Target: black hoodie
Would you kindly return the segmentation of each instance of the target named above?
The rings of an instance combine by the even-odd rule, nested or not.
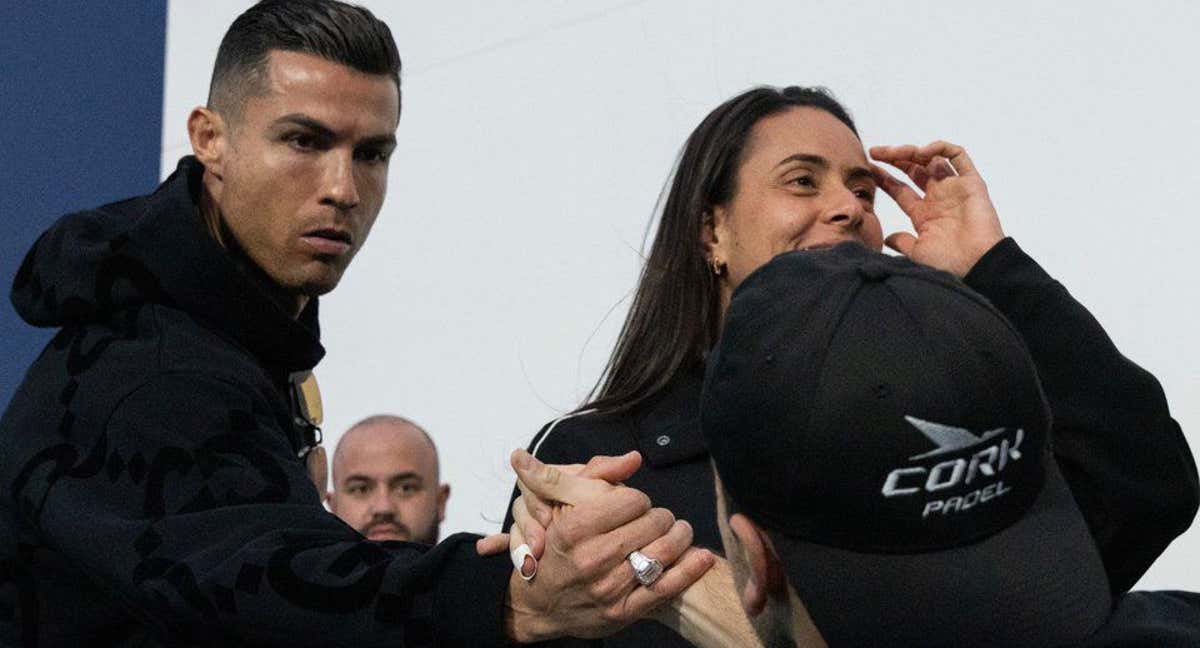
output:
[[[153,194],[66,216],[40,237],[25,259],[14,283],[12,302],[31,325],[62,327],[29,370],[0,422],[0,645],[394,645],[503,645],[502,606],[511,568],[506,557],[478,558],[471,535],[457,534],[433,548],[407,543],[372,544],[325,510],[298,454],[306,443],[288,411],[288,374],[312,368],[322,357],[314,299],[296,321],[274,304],[209,235],[197,208],[203,166],[189,157]]]

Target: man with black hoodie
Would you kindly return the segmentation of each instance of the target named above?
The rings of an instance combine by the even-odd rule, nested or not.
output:
[[[237,18],[218,51],[208,105],[194,110],[187,121],[193,152],[153,194],[66,216],[37,240],[15,279],[12,302],[30,324],[62,328],[27,373],[0,426],[0,645],[496,645],[568,634],[599,635],[626,625],[694,582],[712,562],[711,555],[691,549],[691,530],[631,488],[612,488],[572,513],[533,580],[523,581],[505,558],[480,558],[472,535],[457,534],[433,548],[405,543],[373,544],[325,511],[304,462],[317,440],[301,383],[325,352],[319,342],[316,296],[334,289],[381,208],[400,110],[399,58],[388,27],[365,10],[330,0],[264,1]],[[597,546],[651,546],[669,569],[653,588],[637,586],[622,552],[597,558]],[[636,458],[623,458],[599,469],[616,482],[636,469]],[[559,474],[543,489],[563,488],[573,477]],[[522,476],[538,488],[537,475]]]

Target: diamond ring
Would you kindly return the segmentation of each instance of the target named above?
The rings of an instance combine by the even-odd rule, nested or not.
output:
[[[648,557],[639,551],[633,551],[628,555],[628,560],[633,568],[637,580],[644,586],[650,586],[662,575],[664,568],[662,562],[656,559]]]

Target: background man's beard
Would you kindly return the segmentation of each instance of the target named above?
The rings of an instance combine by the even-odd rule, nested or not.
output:
[[[434,524],[427,533],[420,537],[413,536],[413,542],[416,542],[431,545],[437,544],[440,533],[439,532],[439,524]]]
[[[415,534],[411,528],[404,524],[393,519],[385,519],[383,520],[375,520],[359,531],[364,537],[368,537],[376,528],[385,526],[394,527],[398,530],[398,534],[407,537],[406,541],[431,545],[436,544],[440,534],[439,525],[435,523],[428,531],[422,534]]]

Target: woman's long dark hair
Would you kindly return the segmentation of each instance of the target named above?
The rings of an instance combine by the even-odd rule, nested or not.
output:
[[[731,98],[708,114],[686,141],[663,206],[658,230],[641,274],[636,293],[604,373],[581,409],[614,413],[628,410],[660,393],[679,372],[698,369],[718,336],[720,312],[718,283],[708,264],[702,240],[703,229],[713,207],[726,204],[734,197],[742,153],[753,128],[761,119],[795,107],[811,107],[827,111],[858,134],[850,115],[825,88],[793,87],[757,87]]]

